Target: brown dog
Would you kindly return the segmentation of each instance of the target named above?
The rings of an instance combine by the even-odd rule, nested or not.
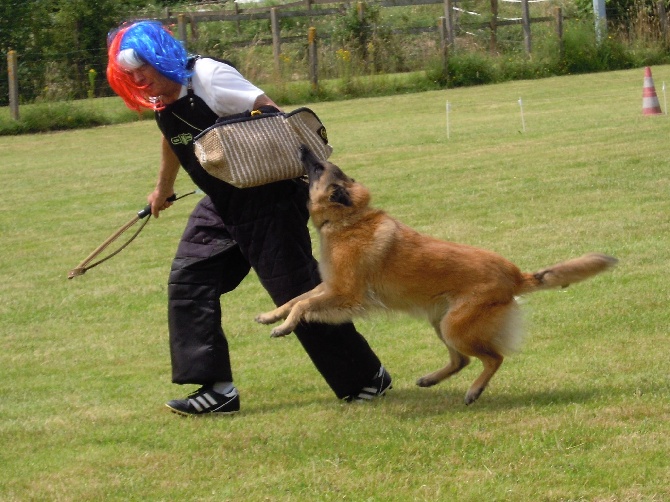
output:
[[[445,367],[418,379],[417,385],[424,387],[432,386],[455,374],[469,364],[471,356],[480,359],[485,368],[465,395],[465,403],[470,404],[478,398],[502,363],[504,357],[515,349],[520,338],[517,328],[518,308],[515,296],[551,288],[563,287],[589,278],[614,266],[618,260],[603,254],[588,254],[533,273],[523,273],[512,263],[493,252],[461,244],[442,241],[419,233],[389,216],[381,210],[369,206],[370,192],[331,163],[318,160],[304,145],[301,149],[301,158],[309,177],[310,196],[309,209],[312,221],[319,233],[321,250],[320,269],[323,282],[317,287],[270,312],[257,316],[256,322],[269,324],[285,319],[283,323],[272,330],[272,337],[288,335],[301,320],[339,324],[376,308],[403,311],[428,319],[448,349],[451,361]]]

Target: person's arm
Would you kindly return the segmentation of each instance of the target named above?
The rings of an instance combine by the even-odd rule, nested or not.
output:
[[[167,198],[174,194],[174,186],[180,166],[180,162],[172,150],[166,138],[163,136],[161,144],[161,162],[156,187],[147,199],[151,207],[152,215],[157,218],[161,211],[171,206],[172,202],[167,201]]]
[[[253,106],[253,109],[257,109],[262,106],[272,106],[280,110],[281,110],[279,106],[270,99],[267,95],[263,94],[260,94],[256,99]]]

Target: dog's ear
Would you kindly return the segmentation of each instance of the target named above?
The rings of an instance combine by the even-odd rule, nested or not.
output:
[[[331,194],[328,201],[343,205],[349,207],[353,205],[351,199],[347,190],[343,187],[339,185],[335,185]]]

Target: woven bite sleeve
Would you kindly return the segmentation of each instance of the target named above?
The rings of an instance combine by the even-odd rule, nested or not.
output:
[[[239,188],[246,188],[303,176],[305,172],[299,156],[299,146],[304,143],[322,160],[328,159],[333,149],[328,145],[325,127],[314,113],[305,107],[288,114],[277,113],[233,119],[229,121],[221,120],[196,137],[194,141],[195,154],[204,169],[211,175]]]

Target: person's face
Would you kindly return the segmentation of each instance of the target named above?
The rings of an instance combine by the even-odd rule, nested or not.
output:
[[[181,84],[174,82],[161,74],[149,64],[146,63],[136,69],[129,72],[131,75],[135,84],[144,89],[147,95],[154,97],[161,96],[163,101],[176,99],[181,89]]]

